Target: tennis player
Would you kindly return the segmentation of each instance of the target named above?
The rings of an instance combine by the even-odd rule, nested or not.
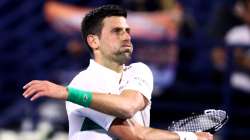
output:
[[[88,47],[93,58],[90,63],[87,69],[79,73],[72,81],[68,87],[61,86],[47,81],[34,80],[28,83],[24,87],[25,90],[23,94],[24,98],[31,98],[32,101],[44,96],[56,99],[67,100],[66,106],[69,122],[69,140],[81,140],[85,139],[98,140],[124,139],[131,140],[135,139],[164,140],[211,140],[214,138],[211,134],[203,132],[194,133],[190,132],[172,132],[164,130],[149,128],[150,120],[150,115],[151,95],[153,87],[153,79],[151,70],[144,64],[140,62],[131,64],[128,66],[124,66],[130,60],[133,50],[133,46],[131,42],[130,29],[126,21],[127,14],[125,10],[115,5],[105,5],[89,12],[82,21],[82,27],[81,27],[84,44]]]

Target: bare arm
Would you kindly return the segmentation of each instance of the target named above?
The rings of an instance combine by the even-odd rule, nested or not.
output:
[[[90,108],[103,112],[103,113],[113,115],[117,117],[125,119],[125,118],[129,118],[133,117],[136,112],[140,110],[144,109],[148,102],[142,94],[137,92],[133,90],[124,90],[120,95],[116,95],[108,94],[110,95],[104,94],[100,94],[94,93],[93,95],[93,99],[90,105]]]
[[[131,120],[127,119],[128,120],[116,119],[112,124],[108,132],[116,136],[120,139],[127,140],[180,140],[180,138],[178,134],[174,132],[170,132],[170,131],[152,128],[146,127],[144,127]],[[197,140],[213,140],[213,136],[211,134],[204,132],[199,132],[195,133],[197,137]]]
[[[131,108],[126,106],[131,105],[137,107],[131,107],[135,110],[139,110],[145,107],[147,103],[142,95],[137,97],[131,95],[140,95],[139,93],[131,94],[132,90],[128,90],[120,95],[111,95],[96,93],[94,93],[92,102],[90,106],[93,109],[100,110],[100,112],[108,113],[112,115],[116,115],[122,117],[120,118],[125,118],[130,115],[134,113],[127,115],[127,111],[120,111],[125,108],[129,109]],[[117,118],[110,127],[109,132],[114,135],[121,139],[126,140],[179,140],[180,138],[176,133],[164,130],[156,129],[152,128],[144,127],[128,119],[121,119]],[[43,96],[62,100],[66,100],[68,95],[67,89],[65,87],[46,81],[38,81],[36,80],[31,82],[24,86],[25,91],[23,94],[26,98],[30,96],[32,101]],[[198,140],[212,140],[211,135],[203,132],[198,132],[200,133],[196,133]]]
[[[111,115],[121,118],[125,119],[126,118],[131,118],[138,111],[143,109],[148,103],[147,99],[140,93],[136,91],[132,90],[125,90],[119,95],[115,95],[104,93],[100,93],[94,92],[93,95],[92,101],[89,107],[100,112]],[[25,98],[31,97],[32,101],[43,96],[62,100],[67,100],[68,94],[67,89],[63,86],[58,85],[48,81],[44,81],[34,80],[24,86],[25,91],[23,94]]]

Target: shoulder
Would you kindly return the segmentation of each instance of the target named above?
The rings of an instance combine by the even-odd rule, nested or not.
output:
[[[78,83],[82,83],[83,85],[84,81],[89,81],[89,79],[91,79],[90,75],[92,75],[90,70],[86,69],[80,72],[74,77],[70,83],[70,86],[74,86],[80,84]]]
[[[239,25],[241,26],[236,26],[231,29],[226,33],[225,40],[227,44],[232,45],[240,45],[249,44],[250,30],[248,26],[246,25]]]
[[[84,77],[89,74],[86,73],[88,73],[87,69],[85,70],[84,70],[78,73],[73,79],[74,80],[76,80],[82,77]]]
[[[127,69],[125,70],[124,71],[122,80],[121,85],[121,91],[125,89],[130,89],[138,91],[141,93],[150,101],[153,88],[153,75],[149,67],[145,64],[141,62],[137,62],[139,63],[132,63],[131,65],[127,66]]]
[[[248,27],[245,25],[239,25],[241,26],[236,26],[231,29],[227,32],[226,36],[230,36],[228,37],[232,36],[236,36],[242,33],[243,32],[247,32],[248,31]]]
[[[129,70],[138,71],[151,72],[150,68],[145,64],[141,62],[136,62],[138,63],[133,63],[126,67],[125,72],[126,70],[131,71]]]
[[[128,76],[141,77],[141,78],[146,80],[147,79],[148,81],[152,81],[153,79],[153,75],[151,69],[145,64],[141,62],[136,62],[138,63],[133,63],[128,66],[127,67],[125,70],[125,76]]]

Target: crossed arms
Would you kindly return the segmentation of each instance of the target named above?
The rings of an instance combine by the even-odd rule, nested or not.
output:
[[[121,139],[134,140],[185,140],[212,140],[212,135],[208,133],[201,132],[197,133],[186,132],[182,134],[168,131],[151,128],[140,125],[136,122],[131,119],[137,112],[142,110],[149,104],[153,87],[153,79],[152,74],[150,70],[145,64],[141,63],[133,63],[124,71],[122,79],[119,85],[120,94],[118,95],[104,93],[92,92],[89,94],[87,91],[86,96],[92,98],[86,98],[88,102],[84,102],[85,98],[81,98],[80,102],[74,102],[74,100],[70,100],[71,102],[79,104],[85,106],[89,107],[91,111],[95,110],[103,113],[105,113],[98,117],[105,118],[106,114],[117,117],[115,121],[113,117],[107,122],[112,123],[112,124],[105,127],[108,132],[116,136]],[[69,88],[68,91],[66,87],[55,84],[48,81],[43,81],[33,80],[24,86],[24,90],[23,96],[26,98],[31,98],[32,101],[44,96],[47,97],[62,100],[66,100],[69,98],[71,99],[72,91],[71,93]],[[87,116],[91,113],[85,113],[86,117],[88,117],[101,126],[102,123],[97,120],[94,120],[95,117]],[[81,83],[81,80],[75,82]],[[81,95],[85,94],[81,92]],[[82,103],[88,103],[86,104],[81,104]]]
[[[124,90],[120,95],[102,94],[94,92],[93,95],[93,99],[89,107],[92,109],[118,117],[116,120],[114,120],[109,130],[109,132],[122,139],[126,139],[135,140],[139,139],[158,140],[178,140],[181,138],[174,132],[169,131],[156,129],[152,128],[144,127],[129,119],[138,111],[142,109],[147,105],[147,101],[143,95],[136,91],[130,90]],[[66,100],[68,95],[67,89],[65,87],[46,81],[41,81],[35,80],[30,82],[24,86],[25,91],[22,95],[26,98],[30,97],[32,101],[41,97],[47,97],[62,100]],[[202,132],[198,132],[196,135],[198,140],[211,140],[213,139],[211,134]]]

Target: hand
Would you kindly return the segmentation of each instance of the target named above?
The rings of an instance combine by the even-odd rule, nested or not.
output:
[[[55,99],[66,100],[68,96],[68,93],[66,87],[59,85],[53,83],[48,81],[34,80],[26,84],[23,88],[25,90],[23,94],[24,97],[27,98],[32,98],[29,100],[33,101],[41,97],[47,97]]]
[[[197,136],[197,140],[213,140],[213,135],[209,133],[205,132],[197,132],[195,133]]]

